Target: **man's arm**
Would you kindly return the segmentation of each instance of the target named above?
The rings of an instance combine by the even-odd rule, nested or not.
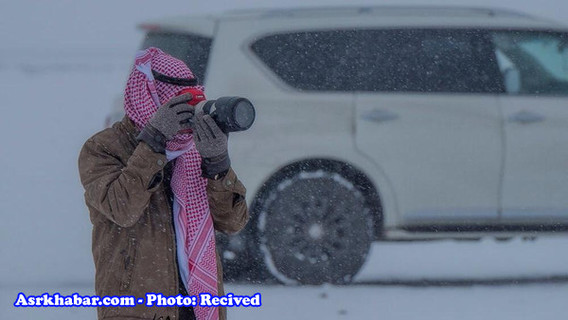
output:
[[[158,187],[163,177],[163,169],[167,162],[165,151],[166,141],[172,139],[175,134],[181,130],[190,128],[188,121],[193,115],[193,108],[188,106],[187,102],[192,99],[190,94],[184,94],[173,98],[158,108],[156,112],[141,131],[137,138],[139,143],[127,162],[126,166],[110,152],[108,146],[104,146],[93,139],[88,140],[83,147],[79,159],[79,168],[82,183],[85,189],[85,197],[87,204],[95,208],[116,224],[123,227],[128,227],[133,225],[140,219],[148,205],[151,195]],[[110,141],[114,141],[111,137]]]
[[[155,152],[144,142],[140,142],[128,160],[126,166],[117,158],[109,152],[108,148],[91,139],[84,144],[79,157],[79,170],[81,181],[85,189],[85,200],[88,205],[93,207],[114,223],[122,227],[131,227],[140,219],[148,205],[151,195],[159,186],[155,178],[161,178],[163,168],[167,162],[165,154]]]
[[[194,139],[198,151],[202,157],[201,170],[202,168],[202,176],[208,179],[207,191],[210,209],[216,230],[229,234],[235,233],[243,229],[249,218],[248,210],[245,199],[246,189],[238,179],[235,173],[230,166],[230,161],[228,151],[228,137],[226,133],[222,131],[212,118],[208,115],[204,114],[203,110],[204,100],[196,106],[195,119],[193,123]]]
[[[226,175],[222,178],[218,180],[208,179],[207,191],[210,209],[213,219],[215,229],[227,234],[234,234],[244,228],[249,218],[248,210],[245,198],[246,196],[246,190],[244,186],[237,177],[234,171],[230,168]]]

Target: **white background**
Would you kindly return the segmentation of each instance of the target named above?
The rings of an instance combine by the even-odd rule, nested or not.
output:
[[[1,215],[0,232],[0,318],[34,319],[85,314],[94,317],[93,310],[17,310],[11,306],[18,291],[35,294],[57,290],[91,294],[94,270],[90,247],[90,225],[77,172],[77,156],[83,142],[101,128],[112,100],[121,93],[131,59],[141,39],[135,25],[147,19],[182,14],[195,15],[255,7],[280,7],[326,5],[347,5],[345,1],[143,1],[139,0],[111,1],[55,1],[5,0],[0,2],[0,102],[2,113],[0,117],[0,211]],[[489,239],[481,242],[453,242],[376,244],[358,280],[379,283],[367,286],[286,288],[278,286],[262,287],[251,285],[228,286],[238,294],[263,293],[265,308],[229,311],[239,318],[255,319],[285,317],[308,319],[320,315],[332,318],[431,319],[558,319],[567,314],[568,286],[564,284],[509,285],[502,287],[437,287],[419,288],[381,285],[380,281],[395,280],[412,283],[424,279],[435,280],[545,277],[568,275],[568,237],[525,242],[518,239],[502,244]],[[479,1],[403,1],[349,2],[363,5],[400,4],[488,6],[513,9],[562,22],[568,22],[568,1]]]

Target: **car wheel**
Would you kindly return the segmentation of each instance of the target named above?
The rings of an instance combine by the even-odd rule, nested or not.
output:
[[[260,250],[267,268],[278,280],[285,283],[320,284],[325,282],[337,284],[349,283],[365,262],[373,237],[373,219],[362,192],[351,182],[338,173],[317,170],[313,171],[300,171],[279,181],[269,192],[259,212],[258,225],[258,236],[260,243]]]
[[[256,242],[252,237],[248,228],[246,228],[234,236],[221,233],[216,233],[216,244],[222,263],[224,280],[228,282],[266,283],[272,277],[263,266],[262,260],[258,253],[258,245],[254,246]]]
[[[244,242],[246,240],[242,234],[229,236],[229,235],[219,233],[216,236],[216,242],[222,263],[223,267],[224,280],[229,282],[246,280],[249,276],[248,271],[250,270],[249,259],[242,257],[243,253]]]

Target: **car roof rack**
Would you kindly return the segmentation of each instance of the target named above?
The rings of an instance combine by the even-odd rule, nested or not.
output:
[[[323,6],[319,7],[302,7],[275,9],[243,9],[227,11],[227,15],[235,16],[246,15],[246,16],[253,15],[265,17],[270,17],[306,15],[319,15],[323,14],[336,15],[355,15],[362,14],[385,15],[416,16],[422,15],[461,16],[490,16],[528,18],[532,18],[531,16],[517,11],[507,9],[479,7],[449,6]]]

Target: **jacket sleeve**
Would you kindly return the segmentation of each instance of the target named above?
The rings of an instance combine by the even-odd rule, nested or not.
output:
[[[248,221],[249,215],[245,198],[246,196],[246,190],[244,186],[238,178],[231,167],[225,177],[219,180],[208,179],[207,190],[209,201],[210,209],[213,219],[215,229],[227,234],[233,234],[243,229]]]
[[[140,218],[149,204],[150,196],[159,186],[157,179],[161,180],[163,168],[167,162],[165,154],[155,153],[144,141],[138,144],[125,165],[106,148],[92,139],[84,144],[79,157],[79,170],[81,181],[85,189],[85,200],[88,205],[94,208],[111,221],[122,227],[129,227],[134,225]]]

